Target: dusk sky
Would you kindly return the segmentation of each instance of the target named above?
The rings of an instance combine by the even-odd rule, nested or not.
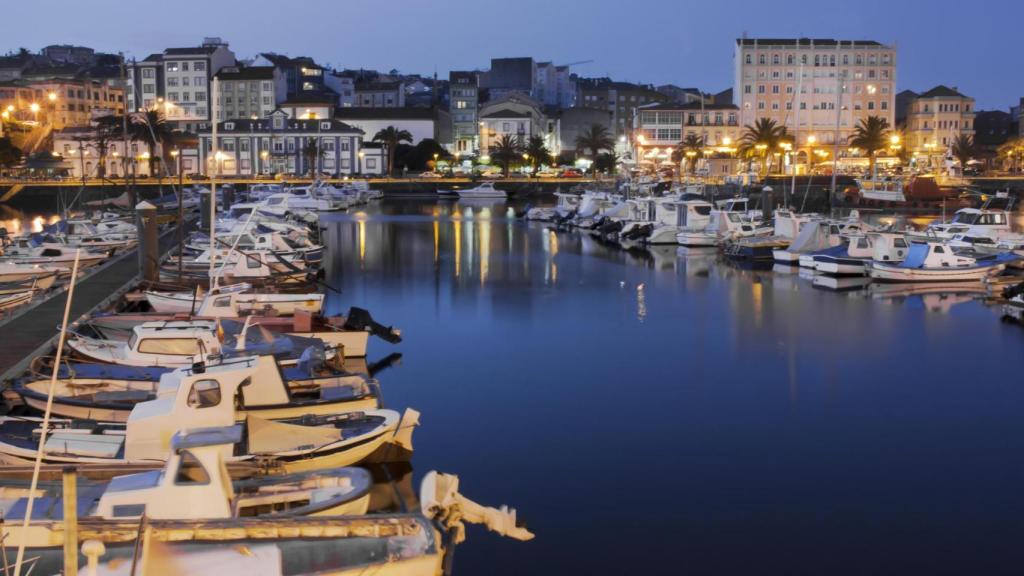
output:
[[[873,0],[840,3],[782,0],[771,2],[689,2],[677,0],[588,0],[580,3],[561,0],[449,0],[441,3],[422,0],[298,0],[291,2],[185,0],[151,5],[100,0],[88,2],[10,2],[3,6],[2,52],[23,46],[34,51],[49,43],[73,43],[142,58],[165,47],[197,45],[204,36],[222,36],[240,58],[250,58],[260,51],[275,51],[293,56],[307,55],[338,68],[397,69],[401,72],[446,75],[449,69],[486,69],[491,57],[526,56],[563,63],[594,60],[573,68],[580,75],[656,84],[670,83],[717,91],[731,86],[734,39],[745,32],[751,37],[826,37],[876,40],[898,44],[898,89],[924,90],[942,82],[977,98],[978,107],[1005,109],[1017,103],[1024,92],[1019,36],[1024,4],[1018,0],[904,2]]]

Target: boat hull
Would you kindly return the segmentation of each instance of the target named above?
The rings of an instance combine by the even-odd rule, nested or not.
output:
[[[975,282],[998,274],[1005,269],[1005,264],[997,264],[989,266],[964,268],[939,268],[935,269],[907,268],[877,262],[873,262],[868,269],[868,274],[873,280],[887,282]]]

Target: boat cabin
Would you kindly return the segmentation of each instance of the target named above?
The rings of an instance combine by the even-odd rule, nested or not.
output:
[[[873,232],[866,235],[870,245],[870,253],[866,255],[875,261],[886,262],[899,262],[905,259],[909,250],[909,243],[902,234],[892,233]]]

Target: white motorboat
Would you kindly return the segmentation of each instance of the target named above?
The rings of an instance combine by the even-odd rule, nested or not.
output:
[[[798,234],[786,248],[773,251],[773,257],[776,262],[787,264],[798,264],[802,267],[814,269],[813,253],[818,251],[837,246],[841,243],[843,234],[847,234],[866,231],[866,227],[859,221],[859,212],[853,211],[848,219],[842,221],[830,220],[812,220],[803,225]]]
[[[947,223],[939,222],[929,224],[922,232],[907,228],[906,233],[909,240],[926,242],[933,241],[943,241],[952,239],[954,235],[963,234],[975,237],[985,236],[996,239],[1011,232],[1009,212],[1005,210],[995,210],[968,208],[962,208],[955,213],[951,221]]]
[[[5,263],[27,265],[38,265],[46,267],[58,267],[67,269],[69,273],[72,266],[76,259],[76,253],[80,252],[78,259],[80,269],[96,265],[110,258],[110,253],[97,253],[84,248],[73,248],[64,244],[44,242],[39,243],[30,238],[19,237],[3,249],[3,255],[0,259],[0,263]]]
[[[555,192],[556,205],[552,207],[537,207],[531,208],[526,215],[527,220],[548,221],[552,221],[556,219],[564,219],[575,213],[580,201],[580,195],[571,193]]]
[[[845,235],[844,242],[838,246],[814,253],[812,258],[816,272],[828,275],[865,275],[867,261],[875,260],[897,263],[904,260],[909,249],[909,244],[902,234],[873,232],[871,233],[854,233]]]
[[[508,198],[506,192],[495,187],[493,182],[484,182],[475,187],[466,189],[442,191],[437,192],[440,194],[455,195],[460,198],[473,199],[483,199],[487,198],[500,199]]]
[[[901,263],[889,263],[872,260],[866,264],[870,277],[877,281],[900,282],[933,282],[978,281],[997,275],[1005,269],[1008,263],[1017,260],[1021,257],[1011,253],[987,255],[964,251],[939,242],[915,243],[911,244],[906,258]]]

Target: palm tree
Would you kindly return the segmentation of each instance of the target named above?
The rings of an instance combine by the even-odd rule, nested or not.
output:
[[[173,137],[173,131],[170,124],[166,120],[160,109],[153,108],[141,113],[133,114],[129,120],[129,134],[132,140],[142,142],[146,145],[149,153],[149,174],[154,175],[154,165],[158,162],[157,147],[160,146],[160,161],[163,166],[163,154],[166,145]]]
[[[507,176],[511,164],[521,157],[523,148],[520,139],[516,136],[508,134],[504,134],[491,145],[489,152],[492,159],[502,167],[503,176]]]
[[[314,139],[309,139],[305,146],[302,149],[302,154],[307,164],[309,173],[311,178],[316,177],[316,172],[318,160],[322,154],[318,140]]]
[[[409,131],[391,126],[380,130],[373,136],[372,141],[384,143],[387,147],[388,153],[388,175],[393,176],[395,154],[399,144],[405,142],[412,143],[413,137]]]
[[[788,136],[786,128],[770,118],[761,118],[756,120],[754,124],[745,126],[745,131],[740,140],[739,149],[748,156],[760,154],[762,158],[762,167],[766,174],[770,172],[772,160],[774,156],[772,152],[783,142],[788,140]]]
[[[956,157],[960,164],[962,174],[968,163],[978,152],[973,139],[970,135],[964,134],[959,134],[952,142],[951,150],[954,157]]]
[[[997,151],[998,155],[1007,159],[1004,168],[1009,172],[1015,172],[1018,170],[1021,153],[1024,152],[1024,138],[1016,137],[1010,137],[1004,144],[1000,145]]]
[[[602,172],[609,174],[614,174],[621,159],[620,156],[613,151],[599,154],[594,163],[594,167],[595,171]]]
[[[575,143],[576,149],[585,152],[590,149],[592,159],[596,159],[601,150],[614,151],[615,143],[607,127],[598,123],[594,123],[587,129],[577,136]]]
[[[101,179],[105,178],[106,174],[106,159],[108,152],[117,138],[122,122],[121,116],[110,115],[97,118],[95,129],[89,139],[91,145],[97,152],[98,156],[97,173],[97,177]]]
[[[854,147],[865,151],[869,157],[870,173],[875,177],[876,158],[877,152],[889,146],[891,133],[890,126],[887,120],[878,116],[870,116],[860,120],[855,128],[853,133],[849,140],[849,144]]]
[[[532,173],[535,175],[541,163],[550,158],[551,153],[542,136],[531,136],[528,141],[526,146],[525,153],[529,156],[529,161],[532,167]]]
[[[680,142],[675,147],[673,151],[673,158],[676,162],[685,159],[686,163],[686,171],[690,173],[695,165],[697,154],[701,153],[704,147],[704,138],[693,133],[690,133]],[[692,152],[692,154],[687,153]]]

